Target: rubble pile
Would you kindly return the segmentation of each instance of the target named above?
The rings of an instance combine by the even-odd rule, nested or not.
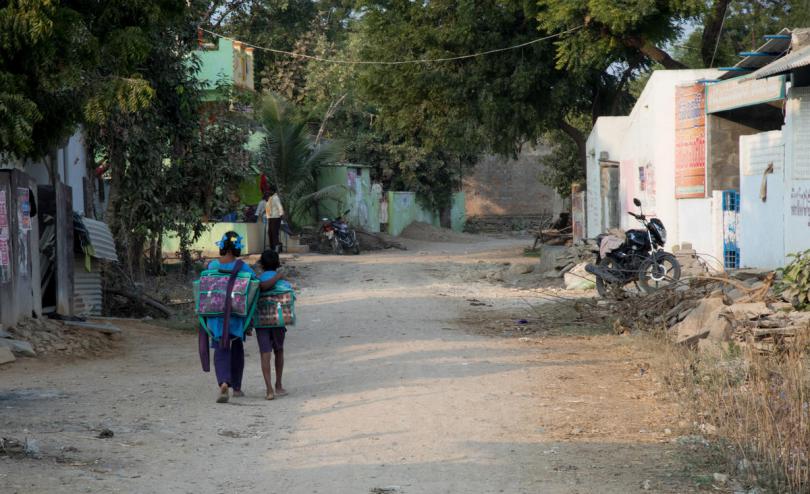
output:
[[[73,356],[94,355],[102,354],[110,350],[113,346],[112,341],[115,337],[110,331],[94,329],[103,326],[85,323],[86,327],[67,326],[59,322],[41,319],[23,319],[14,327],[7,330],[0,329],[0,364],[13,362],[17,357],[32,357],[56,354]]]
[[[672,246],[672,252],[680,263],[681,267],[681,278],[700,276],[707,274],[710,270],[706,263],[693,248],[690,243],[682,243],[684,244]]]
[[[595,257],[595,244],[591,243],[586,243],[578,245],[573,245],[568,247],[551,250],[553,248],[544,245],[540,253],[540,269],[544,276],[548,278],[562,278],[567,273],[573,270],[579,265],[594,261]]]
[[[691,279],[671,289],[661,290],[652,294],[603,303],[599,307],[605,316],[614,320],[614,329],[618,332],[664,330],[673,341],[703,351],[722,350],[732,342],[739,346],[747,346],[763,353],[774,352],[800,335],[810,334],[810,312],[795,311],[791,304],[784,301],[773,293],[774,272],[741,271],[718,277],[704,276]]]

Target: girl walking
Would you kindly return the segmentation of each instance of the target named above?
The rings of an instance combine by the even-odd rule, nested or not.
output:
[[[244,342],[246,329],[246,318],[233,315],[228,311],[222,316],[206,317],[205,321],[211,338],[211,346],[214,350],[214,363],[219,392],[216,403],[227,403],[229,399],[229,390],[233,389],[233,397],[239,397],[244,396],[241,389],[244,369]],[[231,273],[233,275],[243,272],[255,278],[255,273],[249,266],[240,259],[243,241],[242,237],[232,231],[228,231],[218,243],[220,251],[220,258],[209,262],[208,269]]]
[[[267,390],[266,399],[271,401],[277,396],[285,396],[288,392],[283,388],[282,380],[284,361],[284,344],[286,333],[286,327],[282,326],[256,328],[256,334],[260,352],[262,371]],[[273,250],[265,250],[261,256],[260,261],[262,272],[259,276],[262,290],[293,290],[291,286],[278,271],[280,267],[280,259],[278,253]],[[275,355],[275,366],[276,377],[274,390],[271,372],[271,357]]]

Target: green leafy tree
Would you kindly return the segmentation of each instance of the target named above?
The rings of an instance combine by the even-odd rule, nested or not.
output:
[[[41,157],[60,144],[70,135],[81,118],[84,91],[87,86],[87,74],[93,70],[98,61],[97,42],[88,32],[81,16],[69,2],[53,2],[46,0],[11,0],[0,3],[0,152],[18,158]]]
[[[779,33],[783,28],[803,27],[810,25],[810,3],[785,0],[716,0],[700,19],[697,25],[704,27],[693,32],[675,50],[676,57],[688,66],[694,68],[732,66],[740,60],[739,52],[754,50],[764,43],[763,35]]]
[[[549,31],[582,26],[579,31],[560,40],[557,44],[559,68],[580,71],[604,67],[606,63],[632,60],[640,54],[650,63],[657,63],[668,69],[683,69],[685,65],[671,57],[663,47],[680,36],[686,22],[697,17],[706,7],[705,0],[572,0],[568,1],[550,0],[538,0],[539,9],[537,16],[543,30]]]
[[[295,117],[294,111],[288,103],[277,95],[267,95],[262,99],[258,117],[263,126],[266,135],[262,147],[263,161],[269,164],[269,174],[277,185],[289,218],[293,222],[299,224],[307,222],[309,213],[318,199],[335,192],[334,188],[318,189],[317,184],[318,172],[320,168],[334,162],[340,153],[335,143],[320,143],[316,144],[308,132],[306,122]]]

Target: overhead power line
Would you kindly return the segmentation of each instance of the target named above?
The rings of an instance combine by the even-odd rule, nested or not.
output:
[[[503,48],[494,49],[475,53],[457,56],[431,59],[418,59],[391,61],[351,60],[332,59],[311,55],[303,54],[256,45],[229,37],[201,27],[200,30],[217,37],[239,42],[254,49],[292,57],[299,58],[328,63],[362,65],[391,65],[420,64],[438,62],[446,62],[480,57],[497,53],[518,49],[551,39],[558,38],[576,31],[583,28],[584,24],[562,32],[539,38],[523,43]]]

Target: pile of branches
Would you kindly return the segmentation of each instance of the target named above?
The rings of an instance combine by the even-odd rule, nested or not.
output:
[[[646,295],[633,295],[629,294],[621,298],[612,300],[607,304],[599,307],[604,316],[613,319],[613,328],[618,333],[637,331],[643,331],[647,332],[666,329],[678,323],[705,298],[718,290],[722,290],[724,282],[715,278],[695,277]]]
[[[172,316],[172,311],[164,304],[145,293],[143,286],[135,282],[119,263],[105,263],[102,273],[104,298],[103,313],[108,316],[123,317],[147,317],[168,318]]]

